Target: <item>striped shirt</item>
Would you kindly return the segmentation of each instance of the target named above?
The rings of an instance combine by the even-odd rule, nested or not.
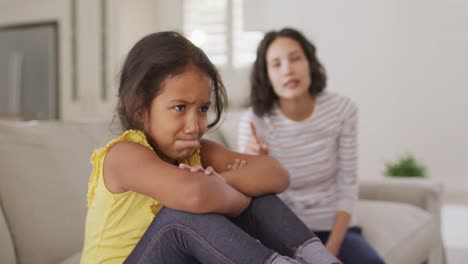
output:
[[[309,228],[315,231],[327,231],[332,229],[337,210],[345,211],[352,215],[350,226],[355,225],[354,206],[358,194],[356,170],[357,156],[357,107],[349,98],[328,92],[323,92],[316,97],[314,112],[305,120],[298,122],[290,119],[284,115],[276,103],[269,115],[260,118],[254,114],[251,107],[242,115],[239,126],[238,143],[239,151],[244,152],[252,134],[249,123],[251,120],[256,126],[258,135],[269,148],[269,154],[279,160],[288,170],[291,176],[291,184],[288,190],[279,195],[306,224]]]

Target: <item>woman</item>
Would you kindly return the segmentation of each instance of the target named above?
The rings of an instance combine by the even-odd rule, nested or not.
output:
[[[326,92],[326,75],[323,67],[317,58],[315,46],[297,30],[286,28],[279,31],[268,32],[259,45],[251,77],[251,108],[241,117],[238,142],[240,152],[251,154],[270,155],[276,157],[289,170],[291,177],[291,186],[280,196],[321,240],[332,254],[339,257],[344,263],[383,263],[382,259],[361,234],[361,229],[355,225],[354,204],[357,199],[357,178],[356,174],[357,152],[357,106],[349,99],[340,95]]]

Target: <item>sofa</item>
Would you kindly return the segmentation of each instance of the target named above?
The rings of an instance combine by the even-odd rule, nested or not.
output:
[[[91,169],[89,158],[94,148],[101,146],[120,132],[114,126],[104,121],[71,122],[50,121],[0,122],[0,264],[74,264],[79,262],[83,240],[86,205],[87,182]],[[388,263],[403,264],[427,263],[432,264],[446,263],[440,230],[441,185],[427,179],[417,180],[376,177],[372,180],[360,180],[360,197],[357,204],[358,222],[363,229],[364,235]],[[239,110],[231,110],[220,127],[205,136],[235,149]]]

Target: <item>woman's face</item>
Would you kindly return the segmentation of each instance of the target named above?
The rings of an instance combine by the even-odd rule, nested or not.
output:
[[[175,161],[182,161],[191,156],[196,149],[199,143],[201,138],[207,129],[207,112],[210,106],[212,83],[208,75],[193,65],[188,65],[182,73],[166,77],[162,84],[162,92],[155,97],[148,112],[144,117],[144,125],[145,129],[151,136],[155,142],[162,159],[170,163],[175,163]]]
[[[299,98],[309,93],[308,91],[311,84],[311,79],[308,60],[300,44],[292,38],[286,37],[279,37],[272,42],[268,48],[266,54],[267,73],[271,84],[276,95],[282,100],[295,99]]]

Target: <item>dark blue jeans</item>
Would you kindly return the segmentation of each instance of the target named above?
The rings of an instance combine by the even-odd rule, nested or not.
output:
[[[275,252],[287,256],[294,257],[296,253],[304,243],[316,237],[296,215],[275,195],[266,195],[253,198],[248,208],[238,218],[229,218],[222,215],[213,213],[205,214],[196,214],[169,209],[164,207],[155,218],[135,248],[124,263],[227,263],[264,263],[269,261]]]
[[[350,227],[345,235],[344,239],[341,246],[338,257],[343,263],[348,264],[359,264],[363,263],[368,264],[381,264],[385,263],[379,255],[366,240],[362,235],[362,231],[360,227]],[[327,241],[331,232],[326,231],[316,231],[315,233],[325,245]]]

